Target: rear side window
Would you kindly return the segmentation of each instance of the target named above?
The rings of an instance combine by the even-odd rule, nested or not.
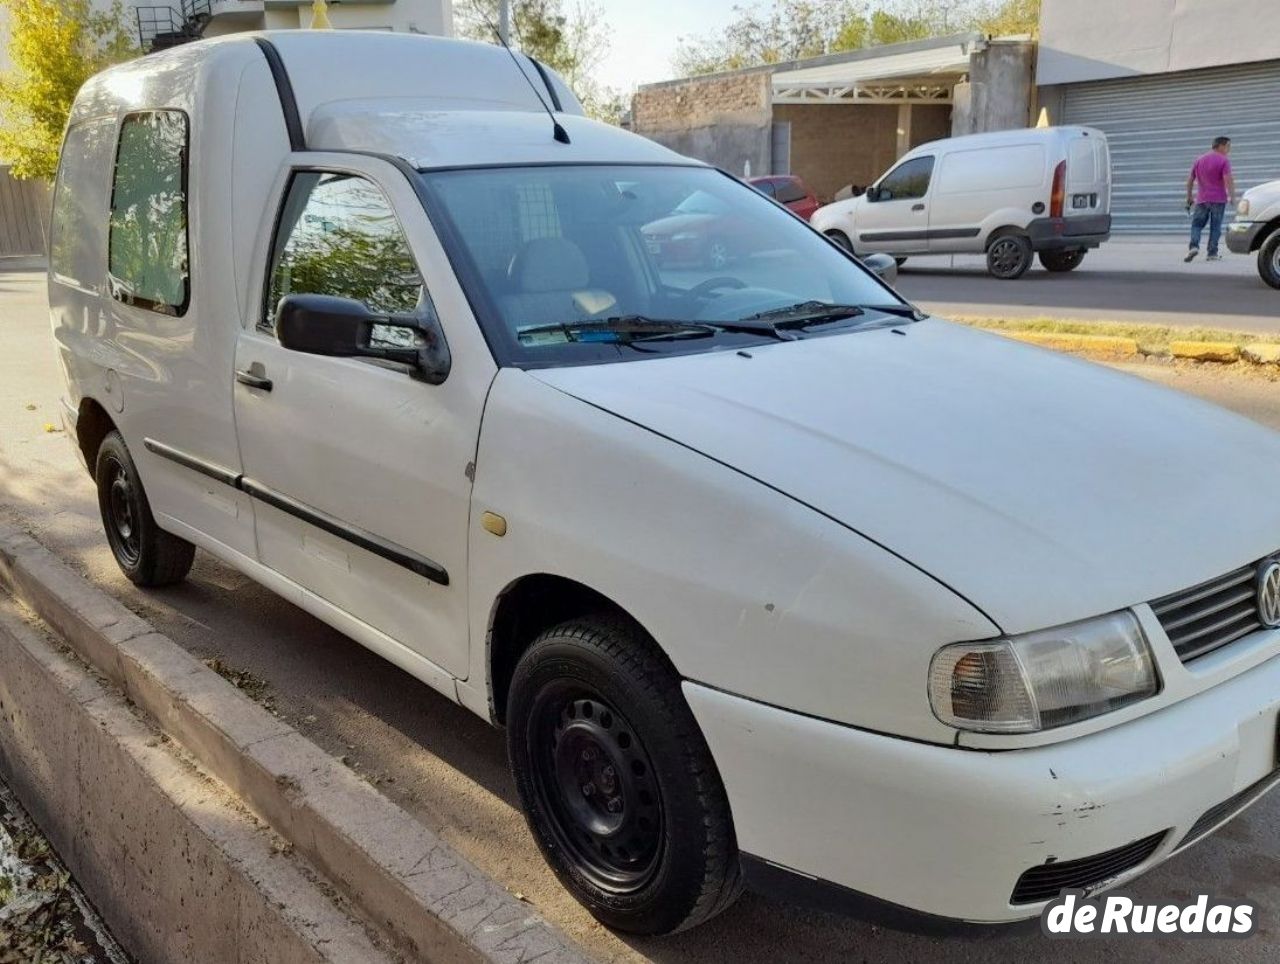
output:
[[[185,113],[165,110],[129,114],[121,125],[112,190],[108,250],[108,270],[113,296],[123,303],[166,314],[183,315],[189,302],[187,171],[188,126]]]
[[[751,186],[761,193],[772,198],[776,196],[775,184],[771,181],[761,181],[752,184]]]
[[[953,152],[944,157],[939,178],[939,193],[950,194],[990,191],[1011,188],[1040,187],[1046,179],[1046,150],[1040,143],[1018,145]]]
[[[275,313],[279,300],[290,294],[320,294],[358,300],[377,313],[410,314],[425,304],[424,284],[405,235],[387,198],[375,184],[356,175],[307,171],[296,174],[291,183],[277,230],[264,313],[264,327],[273,329]]]
[[[807,196],[807,191],[801,182],[797,179],[790,179],[779,182],[775,196],[779,202],[786,204],[804,200]]]
[[[934,156],[924,156],[911,159],[901,164],[882,179],[878,185],[881,201],[924,198],[927,194],[934,164]]]
[[[115,125],[114,117],[101,117],[72,126],[67,132],[62,150],[56,184],[50,234],[50,267],[53,278],[63,284],[96,291],[103,281],[105,265],[107,191]]]

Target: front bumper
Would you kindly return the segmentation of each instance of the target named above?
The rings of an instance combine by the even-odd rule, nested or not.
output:
[[[1110,238],[1111,214],[1098,214],[1072,217],[1035,219],[1027,224],[1027,233],[1034,250],[1072,249],[1097,247]]]
[[[1231,252],[1238,254],[1248,254],[1260,247],[1259,236],[1263,229],[1269,226],[1267,222],[1242,221],[1236,220],[1227,225],[1224,233],[1226,245]]]
[[[981,751],[908,741],[803,716],[688,682],[684,692],[708,741],[727,790],[741,851],[771,866],[903,910],[956,921],[1002,923],[1037,916],[1047,901],[1013,903],[1014,886],[1026,871],[1100,855],[1158,835],[1159,840],[1140,861],[1085,888],[1097,891],[1130,880],[1192,842],[1187,835],[1214,829],[1269,790],[1276,767],[1277,716],[1280,712],[1280,660],[1279,656],[1217,686],[1165,708],[1088,736],[1030,749]]]

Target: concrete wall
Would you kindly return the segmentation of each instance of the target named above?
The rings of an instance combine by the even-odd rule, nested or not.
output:
[[[334,2],[330,0],[327,9],[329,19],[335,29],[378,29],[446,36],[453,35],[452,0],[386,0]],[[210,37],[248,30],[309,28],[312,16],[312,0],[213,0],[214,17],[204,35]],[[176,7],[179,0],[167,0]],[[158,3],[165,0],[149,0]]]
[[[767,174],[771,169],[771,128],[773,117],[769,72],[762,70],[675,81],[640,88],[633,97],[633,130],[683,154],[717,165],[734,174],[742,175],[749,163],[752,176]]]
[[[1032,116],[1036,47],[1034,43],[1018,41],[995,41],[972,54],[969,81],[955,86],[951,132],[953,136],[1026,127],[1035,122]]]
[[[1043,0],[1040,28],[1040,51],[1036,82],[1043,86],[1142,74],[1164,73],[1280,58],[1280,31],[1277,27],[1280,4],[1275,0],[1054,0]]]

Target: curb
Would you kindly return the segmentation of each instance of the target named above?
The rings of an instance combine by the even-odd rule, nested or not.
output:
[[[1115,336],[1079,334],[1065,334],[1024,331],[1004,331],[996,329],[989,329],[1015,340],[1062,352],[1076,352],[1096,354],[1105,354],[1109,356],[1126,358],[1139,356],[1141,352],[1137,339]]]
[[[487,961],[510,964],[532,961],[585,962],[589,959],[533,909],[510,894],[416,820],[291,727],[240,693],[235,687],[98,588],[81,578],[24,532],[0,526],[0,582],[115,685],[206,770],[224,783],[412,957],[438,961]]]
[[[0,596],[0,770],[109,923],[114,936],[140,961],[185,961],[191,964],[258,964],[266,960],[304,964],[392,964],[394,959],[375,946],[362,924],[348,916],[314,883],[298,860],[279,851],[277,839],[159,740],[155,731],[129,710],[122,695],[99,682],[78,662],[56,652],[35,626],[21,619],[12,600]]]
[[[1057,351],[1115,358],[1164,357],[1220,364],[1245,363],[1252,366],[1267,367],[1280,366],[1280,343],[1177,340],[1171,341],[1167,352],[1144,348],[1139,338],[1110,335],[1022,330],[965,321],[957,321],[962,324],[1022,342]]]

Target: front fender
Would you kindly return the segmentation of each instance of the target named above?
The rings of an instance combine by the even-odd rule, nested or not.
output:
[[[647,628],[686,679],[795,711],[882,732],[942,743],[954,742],[955,732],[934,719],[927,702],[927,670],[932,653],[947,642],[993,636],[998,629],[959,597],[916,567],[817,512],[726,465],[566,394],[517,369],[503,369],[489,394],[477,458],[469,558],[471,639],[482,640],[492,607],[502,589],[527,573],[551,573],[575,580],[610,598]],[[477,523],[485,510],[507,519],[506,534],[498,538]],[[486,679],[484,646],[472,646],[472,679]]]

